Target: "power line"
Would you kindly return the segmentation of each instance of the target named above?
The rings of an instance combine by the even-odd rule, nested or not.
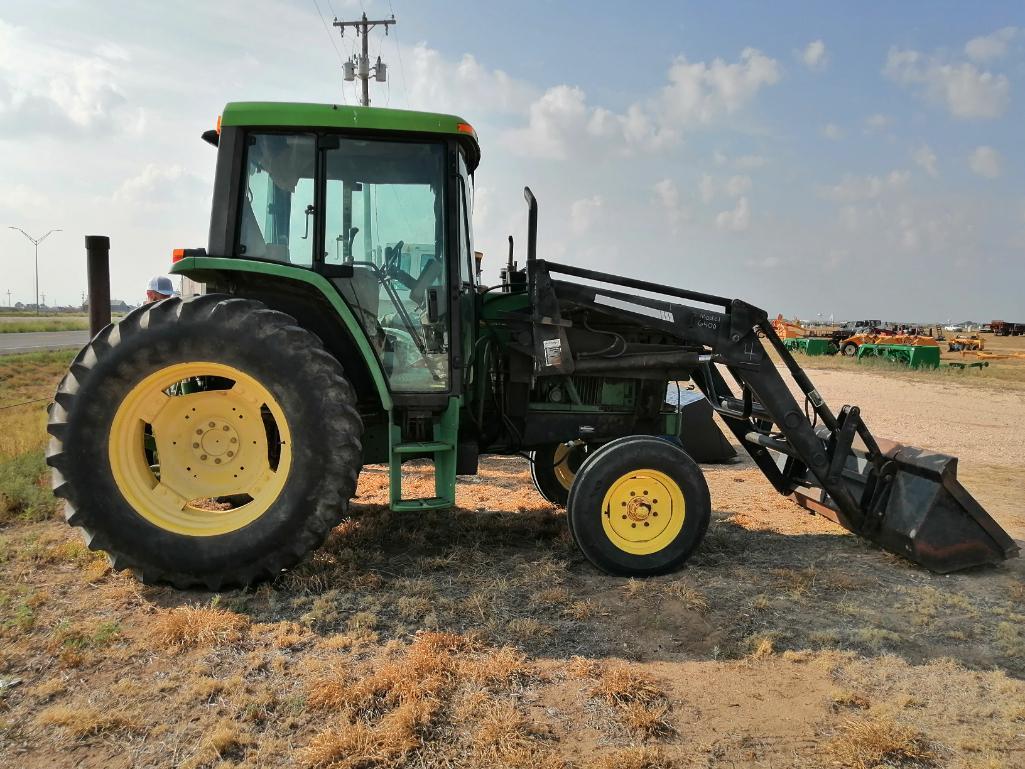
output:
[[[344,66],[345,61],[343,56],[334,39],[331,29],[327,23],[325,18],[321,11],[319,4],[317,0],[313,0],[315,7],[324,27],[326,33],[328,34],[330,42],[340,63]],[[344,85],[341,90],[343,103],[347,105],[347,100],[344,93]],[[330,10],[330,0],[328,0]]]
[[[332,25],[340,29],[340,34],[344,38],[345,29],[351,27],[355,29],[357,36],[361,37],[361,52],[359,56],[353,56],[350,60],[343,63],[344,77],[346,81],[360,80],[362,88],[360,103],[364,106],[370,106],[369,83],[372,71],[375,79],[379,82],[387,82],[387,66],[378,55],[375,65],[370,64],[368,35],[370,31],[379,26],[383,27],[387,36],[389,27],[397,23],[393,15],[390,19],[368,20],[364,9],[361,19],[356,21],[340,21],[336,18]]]
[[[397,27],[396,29],[396,33],[393,38],[395,44],[396,52],[400,67],[400,71],[402,79],[403,92],[406,102],[406,109],[411,106],[409,98],[409,94],[407,86],[407,82],[401,52],[401,47],[397,39]],[[389,8],[392,16],[394,19],[394,12],[391,0],[389,0]]]

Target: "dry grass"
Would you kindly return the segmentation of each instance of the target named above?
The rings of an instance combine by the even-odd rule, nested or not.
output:
[[[106,733],[133,731],[138,731],[141,727],[137,721],[118,709],[102,710],[88,706],[74,707],[56,705],[46,709],[39,714],[37,721],[40,725],[58,727],[74,737],[79,739]]]
[[[673,769],[678,765],[667,757],[662,749],[650,747],[632,747],[623,749],[604,750],[588,765],[590,769]]]
[[[423,632],[397,658],[384,655],[352,663],[335,663],[310,679],[305,700],[312,709],[331,712],[343,724],[330,727],[314,737],[300,755],[303,762],[310,767],[398,766],[410,752],[418,749],[446,727],[440,722],[453,719],[451,727],[471,732],[470,749],[480,765],[526,765],[537,757],[542,735],[530,725],[521,711],[501,695],[525,681],[529,671],[523,653],[508,647],[496,649],[483,647],[474,639],[451,633]]]
[[[628,582],[599,574],[583,561],[566,535],[565,515],[536,499],[520,459],[486,458],[479,478],[459,482],[460,510],[409,517],[388,512],[386,471],[368,467],[349,517],[309,559],[271,584],[214,597],[142,585],[125,575],[110,575],[107,565],[57,522],[32,523],[19,514],[0,531],[0,756],[14,744],[19,769],[46,769],[54,765],[164,765],[173,749],[175,765],[222,769],[232,766],[467,767],[662,769],[674,766],[783,766],[805,769],[847,765],[818,735],[851,717],[876,724],[878,711],[943,741],[947,748],[921,743],[955,769],[1014,764],[1025,717],[1023,636],[1025,595],[1019,562],[979,574],[938,578],[888,557],[776,498],[753,467],[705,468],[717,509],[708,536],[686,571],[672,577]],[[48,497],[41,450],[43,413],[28,411],[31,417],[13,424],[0,412],[0,460],[10,424],[37,456],[18,471],[29,489]],[[883,765],[909,767],[928,760],[894,748]],[[31,372],[0,382],[0,392],[36,388]],[[411,483],[431,494],[431,474],[415,465],[408,467]],[[837,741],[859,735],[844,723]]]
[[[249,628],[250,620],[245,616],[221,609],[195,606],[182,606],[160,612],[154,623],[154,637],[165,646],[182,649],[217,646],[238,641]]]
[[[887,717],[877,717],[872,719],[852,720],[845,723],[828,745],[828,751],[841,766],[853,769],[874,769],[881,766],[898,767],[925,767],[934,765],[938,756],[929,746],[924,736],[913,728]]]
[[[704,593],[682,581],[675,581],[662,586],[661,594],[665,599],[677,601],[686,609],[704,614],[709,610],[708,600]]]

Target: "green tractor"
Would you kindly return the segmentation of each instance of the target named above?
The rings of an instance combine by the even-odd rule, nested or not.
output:
[[[654,575],[678,569],[699,544],[711,520],[709,492],[697,460],[726,459],[734,453],[710,420],[713,409],[779,492],[896,552],[940,572],[1002,561],[1018,547],[956,480],[956,459],[874,439],[854,406],[832,413],[772,329],[765,312],[744,302],[537,259],[537,204],[528,189],[529,227],[524,268],[509,259],[500,285],[483,287],[476,270],[471,219],[474,174],[481,155],[475,130],[456,116],[335,105],[235,103],[226,106],[217,130],[203,135],[218,151],[208,247],[175,252],[173,271],[206,285],[205,295],[149,303],[99,332],[72,362],[50,409],[48,462],[69,523],[82,529],[89,545],[147,580],[220,589],[272,578],[303,559],[346,514],[364,464],[389,465],[391,508],[411,515],[454,506],[457,475],[476,473],[480,454],[526,454],[540,494],[567,508],[570,533],[584,555],[601,570],[620,575]],[[403,494],[402,464],[411,459],[433,460],[436,491],[426,499]],[[767,351],[771,348],[795,381],[802,407]],[[698,391],[679,390],[679,381],[691,381]]]

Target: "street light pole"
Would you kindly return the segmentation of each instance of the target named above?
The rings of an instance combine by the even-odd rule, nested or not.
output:
[[[36,314],[39,315],[39,284],[38,261],[38,246],[50,235],[56,232],[61,232],[61,229],[52,229],[38,239],[34,238],[19,227],[9,226],[9,229],[20,231],[34,246],[35,272],[35,306]]]

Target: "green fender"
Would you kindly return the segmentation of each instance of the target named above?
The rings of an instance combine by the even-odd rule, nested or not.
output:
[[[237,258],[190,256],[181,259],[172,266],[171,272],[189,277],[201,282],[205,279],[203,273],[246,272],[272,276],[305,283],[318,290],[331,305],[357,345],[365,361],[385,411],[391,411],[393,403],[387,381],[378,356],[370,344],[363,329],[344,300],[332,284],[323,276],[307,268],[278,263]]]

